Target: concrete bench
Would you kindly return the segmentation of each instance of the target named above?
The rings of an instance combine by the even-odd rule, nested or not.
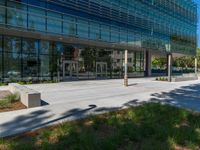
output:
[[[31,108],[41,106],[41,94],[38,92],[32,89],[28,88],[25,86],[15,83],[11,83],[7,86],[9,86],[9,89],[11,93],[19,93],[20,97],[20,101],[26,106],[29,108]]]

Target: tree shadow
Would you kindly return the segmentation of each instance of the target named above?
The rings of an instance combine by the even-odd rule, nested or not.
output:
[[[57,114],[53,114],[50,110],[40,110],[32,111],[34,112],[24,114],[17,117],[13,120],[2,124],[0,124],[1,133],[0,131],[0,137],[6,137],[13,136],[21,134],[35,130],[41,128],[58,123],[65,121],[75,120],[84,118],[92,115],[105,113],[114,111],[133,106],[138,106],[139,102],[135,99],[123,104],[122,106],[118,107],[99,107],[93,104],[89,104],[87,108],[74,108],[63,113],[58,117],[53,117]],[[54,118],[56,119],[51,119]]]
[[[169,92],[155,93],[150,95],[153,97],[149,100],[152,102],[159,102],[168,104],[189,109],[200,112],[200,84],[192,84],[194,85],[187,86],[183,86],[179,88],[173,90]]]
[[[4,129],[2,135],[9,133],[22,133],[23,130],[27,132],[35,129],[56,123],[67,119],[71,120],[83,118],[93,113],[93,114],[98,113],[96,114],[107,112],[114,111],[112,115],[102,119],[102,117],[88,117],[93,122],[98,122],[95,124],[90,124],[86,127],[83,123],[71,132],[69,134],[60,136],[57,142],[53,143],[48,143],[48,147],[53,147],[59,149],[59,146],[69,146],[68,142],[64,142],[72,139],[72,144],[77,142],[78,146],[82,145],[81,141],[84,141],[84,136],[87,140],[88,136],[90,140],[96,139],[95,143],[94,146],[99,146],[95,144],[99,141],[104,142],[107,140],[112,140],[117,141],[116,145],[121,146],[120,140],[124,143],[128,141],[123,141],[122,137],[118,142],[114,135],[123,134],[124,137],[134,141],[134,145],[135,143],[139,143],[143,145],[153,145],[155,141],[152,141],[151,138],[154,138],[160,142],[160,147],[155,147],[155,149],[160,148],[162,149],[164,144],[166,149],[171,149],[169,141],[171,140],[170,138],[180,145],[182,146],[187,145],[190,141],[192,146],[192,144],[200,143],[199,136],[197,129],[200,125],[200,115],[194,115],[176,108],[163,105],[151,104],[152,103],[143,105],[146,102],[141,102],[137,99],[133,99],[119,107],[99,107],[95,105],[91,104],[86,108],[74,108],[64,113],[59,117],[55,119],[51,120],[48,119],[52,114],[46,110],[33,112],[16,118],[13,121],[0,125],[0,129]],[[183,86],[168,92],[156,93],[152,94],[151,97],[150,102],[154,102],[159,103],[168,104],[180,107],[188,108],[196,111],[200,111],[200,84],[194,84],[189,86]],[[110,127],[103,132],[108,132],[112,131],[112,126],[115,129],[115,133],[110,134],[109,138],[105,137],[99,139],[96,132],[99,131],[104,123]],[[131,111],[126,114],[124,118],[117,118],[118,116],[116,110],[124,108],[131,107]],[[28,128],[30,130],[24,130],[24,128],[35,122],[37,122],[37,125],[33,125]],[[139,110],[133,106],[137,106],[141,105]],[[91,146],[88,140],[86,145]],[[106,113],[103,117],[108,115]],[[44,122],[42,120],[49,120]],[[139,122],[134,122],[137,120]],[[99,148],[103,149],[102,147]]]
[[[132,107],[127,110],[116,111],[104,114],[97,116],[92,116],[86,119],[80,120],[75,122],[67,123],[41,131],[40,130],[36,138],[42,141],[40,146],[36,145],[34,140],[31,141],[31,145],[33,149],[44,149],[42,148],[51,149],[96,149],[98,150],[109,149],[113,150],[118,149],[162,149],[164,150],[173,149],[171,141],[175,143],[180,149],[184,149],[186,146],[195,145],[199,145],[200,141],[199,136],[197,129],[200,122],[200,116],[192,114],[187,111],[166,105],[162,105],[155,103],[147,103],[138,107]],[[20,150],[23,144],[23,140],[19,140],[17,144],[13,147]],[[73,109],[67,113],[78,113],[81,111],[86,112],[83,110],[77,109]],[[62,135],[56,136],[61,130]],[[111,110],[109,109],[101,109],[98,111],[105,110]],[[52,136],[57,140],[52,141]],[[131,103],[137,103],[134,99]],[[28,136],[24,136],[26,137],[21,138],[28,138]],[[45,133],[52,132],[49,134]]]
[[[51,117],[53,115],[48,113],[50,112],[46,110],[39,110],[29,113],[27,113],[23,115],[21,115],[17,117],[13,120],[5,123],[0,123],[0,137],[10,136],[11,135],[15,135],[19,133],[24,133],[26,131],[31,131],[34,127],[35,123],[40,124],[45,120]]]
[[[36,129],[44,127],[49,125],[53,125],[55,123],[59,123],[59,121],[64,121],[62,120],[68,119],[73,120],[82,118],[86,116],[87,112],[97,107],[96,105],[89,105],[88,108],[84,109],[76,108],[70,110],[55,119],[51,119],[55,114],[52,113],[48,110],[37,110],[17,117],[13,120],[2,124],[0,124],[1,133],[0,131],[0,137],[7,137],[25,133],[25,132],[29,132]]]

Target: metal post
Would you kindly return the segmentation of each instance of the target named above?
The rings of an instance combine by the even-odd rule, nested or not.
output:
[[[151,59],[152,56],[150,51],[146,51],[146,63],[145,61],[146,64],[145,65],[146,69],[145,67],[146,73],[145,72],[146,76],[146,77],[150,77],[152,74],[151,70],[152,62],[151,61],[152,57]]]
[[[63,76],[62,80],[65,80],[65,62],[63,62]]]
[[[60,61],[61,60],[57,59],[57,82],[60,82]]]
[[[197,71],[198,65],[198,60],[196,56],[195,58],[195,74],[197,77],[198,69]]]
[[[170,54],[168,54],[168,81],[171,82],[172,70],[172,55]]]
[[[128,84],[128,50],[125,50],[125,57],[124,70],[125,71],[124,76],[124,86],[126,86],[127,88]]]

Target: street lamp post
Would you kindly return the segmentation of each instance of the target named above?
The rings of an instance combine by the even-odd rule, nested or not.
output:
[[[168,59],[168,81],[171,82],[172,74],[172,58],[171,49],[171,45],[169,44],[164,45],[166,46],[167,55]]]
[[[171,82],[171,78],[172,74],[171,76],[172,72],[172,55],[170,54],[168,54],[168,81]]]
[[[128,50],[125,50],[125,57],[124,70],[125,71],[124,76],[124,86],[127,87],[128,85]]]

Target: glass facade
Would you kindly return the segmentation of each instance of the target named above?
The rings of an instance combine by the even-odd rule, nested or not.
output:
[[[0,77],[6,81],[17,81],[24,80],[28,81],[30,80],[34,81],[41,80],[47,80],[52,79],[58,76],[58,70],[62,77],[63,65],[68,66],[63,70],[65,70],[67,79],[73,79],[73,75],[79,79],[87,79],[118,78],[122,78],[124,70],[123,71],[124,53],[122,50],[106,49],[95,48],[69,45],[64,43],[39,40],[9,36],[1,36],[2,46],[0,53],[1,60],[0,71]],[[144,52],[133,52],[135,51],[129,53],[128,61],[129,77],[142,76],[144,75],[143,65],[144,66]],[[75,68],[71,68],[75,63],[79,64]],[[58,65],[58,61],[59,63],[59,68]],[[72,74],[69,73],[72,71]]]
[[[151,50],[166,53],[166,48],[170,43],[171,47],[170,52],[184,54],[195,55],[197,43],[197,5],[190,0],[110,0],[19,0],[0,0],[0,28],[33,33],[50,36],[58,36],[62,38],[72,38],[94,42],[106,43],[108,48],[104,48],[74,43],[66,44],[67,42],[58,42],[59,40],[51,40],[39,38],[31,39],[21,35],[8,35],[4,34],[0,35],[0,78],[5,80],[16,79],[27,79],[31,78],[36,80],[46,78],[51,78],[62,75],[61,71],[66,70],[62,73],[71,78],[75,76],[82,79],[99,78],[103,77],[110,78],[119,78],[123,76],[124,53],[125,48],[129,50],[128,67],[129,76],[143,75],[145,70],[145,55],[144,50]],[[112,48],[113,46],[118,48]]]

